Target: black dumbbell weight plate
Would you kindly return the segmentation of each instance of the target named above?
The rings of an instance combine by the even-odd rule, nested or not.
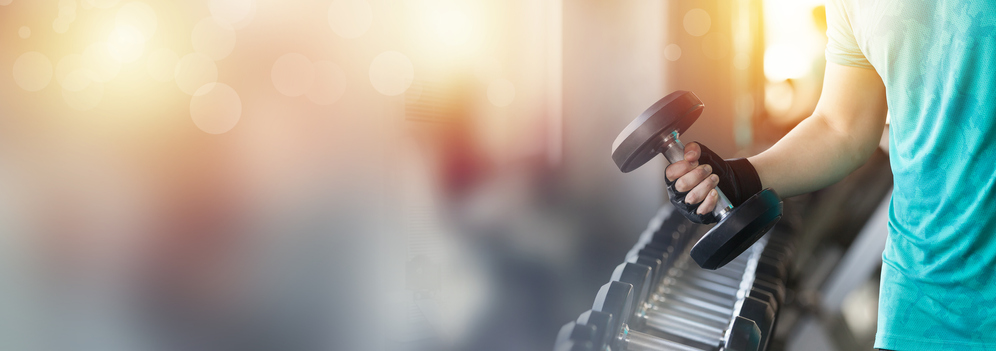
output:
[[[579,325],[586,325],[594,328],[594,334],[591,341],[597,350],[603,350],[610,343],[614,340],[615,336],[611,327],[615,324],[614,318],[611,314],[592,310],[588,310],[580,315],[575,322]]]
[[[641,166],[659,154],[664,135],[676,131],[680,134],[695,122],[703,110],[704,105],[692,92],[679,90],[668,95],[659,100],[628,125],[616,138],[612,147],[612,159],[622,172],[629,172]]]
[[[690,255],[699,266],[706,269],[716,269],[731,261],[745,251],[766,233],[780,218],[782,214],[782,202],[772,189],[764,189],[733,209],[722,221],[717,224],[696,243],[691,250]]]
[[[628,322],[628,318],[632,314],[634,303],[633,285],[616,281],[611,281],[600,288],[593,303],[592,310],[611,314],[614,318],[610,330],[611,333],[617,333],[621,331],[621,327]]]

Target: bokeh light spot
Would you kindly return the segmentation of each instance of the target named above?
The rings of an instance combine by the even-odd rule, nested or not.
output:
[[[315,80],[316,71],[311,61],[307,57],[302,54],[296,53],[288,53],[277,59],[273,65],[271,71],[271,78],[274,86],[281,94],[292,97],[300,96],[308,92]]]
[[[13,66],[13,77],[18,86],[27,91],[32,92],[42,90],[48,85],[52,78],[53,74],[53,69],[51,61],[43,54],[38,52],[27,52],[18,57]]]
[[[126,27],[130,27],[135,29],[142,35],[143,41],[151,39],[157,28],[158,22],[158,18],[154,10],[147,4],[140,2],[131,2],[121,7],[118,11],[115,18],[115,25],[117,28]]]
[[[116,77],[120,70],[120,64],[112,55],[107,43],[101,42],[97,42],[87,47],[82,54],[83,66],[92,74],[91,79],[95,81],[103,83],[111,80]]]
[[[68,73],[62,84],[63,89],[71,91],[80,91],[86,88],[90,85],[95,83],[91,80],[92,75],[90,71],[83,69],[77,69]]]
[[[177,62],[174,75],[176,83],[180,90],[189,95],[193,95],[198,89],[207,84],[216,82],[218,77],[217,67],[214,61],[206,55],[199,53],[191,53],[183,57]]]
[[[510,105],[514,100],[516,92],[514,84],[506,79],[500,78],[489,84],[487,93],[489,101],[496,106],[503,107]]]
[[[75,11],[77,7],[77,3],[76,0],[59,0],[58,7],[60,11],[59,17],[65,17],[67,13],[71,12],[72,16],[75,16]]]
[[[210,0],[208,6],[211,14],[217,21],[232,24],[240,23],[242,21],[248,18],[254,11],[254,2],[251,0]]]
[[[139,30],[128,25],[118,25],[112,32],[108,38],[107,47],[111,56],[117,61],[123,63],[128,63],[133,62],[142,56],[144,49],[144,45],[145,39]]]
[[[13,0],[0,0],[0,6],[6,6],[12,3]]]
[[[75,0],[60,0],[58,4],[59,9],[58,16],[53,22],[53,29],[57,34],[62,34],[68,31],[70,25],[76,18],[76,11],[77,5]]]
[[[317,61],[313,63],[315,74],[315,80],[311,87],[306,94],[308,99],[314,103],[320,105],[330,105],[336,103],[342,96],[346,89],[346,79],[344,70],[333,62],[329,61]]]
[[[195,25],[192,31],[192,44],[195,51],[206,55],[215,61],[220,60],[230,55],[234,48],[237,40],[234,28],[228,23],[218,21],[211,17],[203,19]]]
[[[78,91],[73,91],[66,89],[62,89],[63,98],[67,105],[76,110],[83,111],[87,111],[96,107],[100,102],[103,96],[104,91],[102,83],[92,82],[85,87],[85,88]]]
[[[25,39],[29,38],[31,34],[31,32],[30,28],[26,26],[22,26],[21,28],[20,26],[18,33],[20,38]]]
[[[672,61],[676,61],[681,58],[682,51],[679,45],[675,44],[670,44],[665,47],[664,52],[665,59]]]
[[[246,27],[251,24],[256,14],[257,10],[257,5],[255,1],[250,1],[250,5],[249,12],[243,19],[237,22],[231,23],[231,26],[235,29],[242,29]]]
[[[338,35],[344,38],[351,39],[359,37],[368,31],[372,24],[373,15],[371,6],[366,0],[333,0],[329,9],[329,23],[333,31]]]
[[[372,60],[369,70],[369,76],[371,83],[376,90],[382,94],[389,96],[395,96],[404,93],[411,85],[414,78],[414,68],[412,63],[409,58],[400,52],[392,51],[388,51],[382,53]]]
[[[191,99],[190,108],[191,117],[197,127],[208,134],[221,134],[229,131],[238,123],[242,112],[242,105],[240,97],[234,89],[223,83],[209,83],[199,88]]]
[[[168,82],[174,79],[179,58],[177,54],[171,50],[164,48],[160,48],[149,54],[146,63],[146,68],[149,75],[154,79],[161,82]]]
[[[91,82],[92,73],[84,69],[83,58],[81,54],[71,54],[62,58],[56,66],[55,71],[55,78],[64,90],[79,91],[87,87]]]
[[[711,16],[703,9],[696,8],[688,11],[684,16],[683,23],[684,28],[689,35],[696,36],[701,36],[706,34],[709,30],[711,26]]]

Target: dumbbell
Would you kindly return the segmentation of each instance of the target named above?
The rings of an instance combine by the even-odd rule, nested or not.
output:
[[[671,268],[666,278],[662,280],[662,285],[657,289],[689,289],[705,291],[718,296],[735,296],[744,284],[744,279],[747,272],[747,267],[742,267],[735,270],[731,270],[719,273],[703,271],[685,270],[678,268]]]
[[[691,283],[699,285],[692,290],[700,290],[704,294],[694,294],[696,299],[715,302],[731,301],[742,283],[737,279],[742,279],[743,271],[738,272],[739,276],[716,275],[715,277],[701,276],[701,274],[716,274],[713,272],[700,271],[700,276],[690,276],[690,279],[697,279]],[[654,294],[666,293],[670,286],[675,280],[675,271],[679,274],[684,272],[672,268],[669,272],[662,272],[654,276],[660,275],[664,277],[654,279],[660,279],[652,285]],[[667,286],[660,284],[664,280],[668,281]],[[718,281],[723,279],[726,280],[724,285]],[[714,289],[724,289],[724,292],[718,292]],[[714,290],[709,290],[710,284]],[[729,308],[729,305],[723,308]]]
[[[661,260],[663,268],[665,268],[673,266],[675,260],[678,255],[673,249],[666,247],[662,247],[654,245],[645,245],[637,248],[626,256],[628,260],[632,257],[648,257]]]
[[[596,339],[605,341],[601,343],[594,343],[596,348],[601,350],[607,347],[613,351],[631,350],[636,351],[667,350],[701,351],[706,349],[693,347],[645,333],[630,329],[628,325],[628,318],[632,311],[633,298],[633,286],[622,282],[611,282],[601,286],[591,311],[585,312],[578,320],[576,324],[595,325],[597,330],[606,330],[605,334]]]
[[[769,304],[757,298],[749,296],[742,300],[739,307],[740,311],[739,316],[754,321],[760,332],[759,346],[761,350],[766,350],[768,341],[771,335],[774,331],[775,313]]]
[[[741,304],[741,315],[748,317],[756,321],[762,333],[762,346],[766,343],[767,337],[773,330],[775,313],[778,303],[772,293],[756,288],[752,288],[748,291],[747,296],[740,296],[738,291],[734,294],[719,296],[703,290],[695,292],[684,291],[687,296],[718,306],[730,306],[726,313],[709,314],[695,308],[682,310],[665,310],[660,313],[647,309],[654,305],[649,301],[645,300],[644,296],[648,295],[646,284],[649,280],[650,273],[648,267],[632,264],[622,264],[615,269],[612,276],[612,280],[632,284],[637,293],[638,303],[631,324],[640,327],[651,321],[652,327],[674,332],[680,330],[693,334],[701,335],[694,330],[689,331],[688,327],[709,330],[704,334],[722,333],[722,328],[729,319],[731,311],[736,303]],[[669,279],[682,278],[669,275]],[[745,282],[730,282],[736,284],[742,284]],[[695,335],[689,339],[697,339]],[[697,271],[709,274],[707,271]],[[664,291],[665,295],[671,291]]]
[[[625,262],[638,264],[650,267],[652,274],[652,280],[651,287],[657,286],[663,276],[661,273],[664,267],[662,262],[660,259],[648,256],[627,256]]]
[[[682,342],[659,337],[651,334],[635,331],[629,328],[627,324],[627,317],[619,318],[606,318],[605,316],[613,316],[611,310],[623,316],[629,316],[628,303],[632,298],[632,285],[618,282],[611,282],[601,288],[592,310],[578,318],[578,324],[587,323],[603,323],[598,328],[609,330],[604,339],[611,341],[605,344],[612,350],[681,350],[685,351],[704,350],[713,350],[723,344],[723,350],[736,351],[752,351],[759,350],[760,336],[760,331],[754,322],[746,318],[739,316],[735,317],[729,332],[720,337],[713,346],[701,345],[689,345]]]
[[[629,172],[643,165],[658,154],[663,154],[668,163],[680,162],[684,156],[684,146],[678,136],[686,131],[702,113],[704,105],[693,93],[686,91],[676,91],[659,100],[626,127],[615,140],[612,146],[612,159],[622,172]],[[782,203],[775,192],[769,188],[754,195],[735,208],[719,188],[719,198],[713,213],[719,220],[693,247],[690,254],[698,265],[707,269],[714,269],[723,266],[748,248],[771,228],[782,216]]]
[[[673,266],[681,256],[684,250],[685,246],[682,238],[675,239],[670,235],[659,235],[649,240],[639,242],[627,253],[627,257],[642,256],[646,256],[661,259],[665,266],[669,267]],[[676,233],[674,236],[678,236]]]
[[[776,310],[784,296],[784,287],[780,280],[767,276],[763,256],[756,264],[749,283],[752,289],[760,291],[772,297],[773,301],[770,303]],[[674,268],[669,276],[679,281],[683,277],[689,277],[692,279],[702,279],[714,283],[722,283],[725,281],[727,286],[731,286],[735,285],[733,277],[717,275],[710,275],[717,271],[689,270],[682,270],[678,267]],[[729,296],[731,290],[727,288],[726,296]],[[739,284],[745,284],[742,280]],[[738,274],[747,274],[745,272]]]
[[[630,284],[634,287],[634,314],[635,318],[631,320],[630,326],[639,329],[643,327],[646,323],[647,319],[658,315],[646,309],[653,304],[649,297],[653,288],[652,282],[653,276],[652,269],[642,265],[630,263],[624,263],[616,267],[612,275],[611,280]],[[723,325],[723,320],[718,323]],[[707,322],[699,320],[695,319],[700,322]]]
[[[646,243],[637,243],[626,256],[625,260],[626,262],[643,264],[651,267],[653,274],[653,282],[652,286],[657,286],[663,276],[665,271],[673,264],[673,260],[677,255],[674,249],[658,242],[657,244],[646,246]]]
[[[743,265],[739,268],[733,268],[737,266],[735,261],[716,271],[706,271],[695,269],[693,274],[696,278],[700,278],[719,283],[725,282],[731,286],[735,286],[740,283],[737,281],[742,278],[744,272],[742,269]],[[755,280],[760,281],[771,278],[765,276],[766,267],[764,255],[763,253],[761,258],[757,263],[755,270]],[[779,301],[784,294],[784,290],[767,286],[762,286],[761,289],[777,296]],[[652,255],[648,257],[657,257],[656,255],[660,254],[661,250],[651,254],[641,248],[640,255]],[[652,286],[657,286],[661,275],[660,271],[654,272],[655,280]],[[725,270],[735,270],[732,275],[725,276],[712,273],[721,273]],[[628,261],[633,263],[633,256],[629,256]],[[680,261],[677,268],[685,267]],[[669,270],[674,273],[674,267]],[[778,304],[772,304],[773,308]],[[665,237],[669,238],[672,236],[668,235]],[[764,253],[768,251],[766,247]],[[643,258],[649,256],[639,256]],[[684,273],[682,269],[678,271]],[[633,249],[639,249],[638,246]],[[661,229],[666,230],[663,226]]]
[[[738,315],[748,318],[755,322],[760,330],[761,335],[760,344],[762,350],[765,349],[771,334],[775,331],[777,309],[780,303],[774,295],[780,292],[784,293],[784,289],[767,289],[763,286],[768,283],[760,279],[759,272],[753,271],[746,274],[754,277],[746,277],[745,284],[749,284],[750,289],[745,296],[741,296],[739,291],[736,309],[740,311]]]
[[[674,280],[668,272],[656,272],[653,274],[655,281],[651,284],[653,291],[652,296],[665,292],[661,290],[662,286],[661,282],[664,280],[672,281]],[[708,299],[703,299],[703,295],[699,294],[693,298],[700,300],[706,300]],[[715,308],[725,309],[729,310],[730,306],[723,306]],[[719,294],[712,294],[717,296],[716,299],[724,299],[723,297],[719,297],[718,298]],[[731,300],[730,298],[726,298],[726,300]]]
[[[610,314],[592,310],[588,310],[580,314],[576,321],[576,325],[583,326],[589,326],[597,332],[588,340],[592,342],[596,349],[602,350],[607,348],[614,340],[616,335],[614,330],[610,330],[613,325],[617,317]]]
[[[693,272],[685,270],[682,262],[676,262],[673,266],[668,269],[668,274],[672,276],[684,274],[693,274],[699,279],[709,282],[721,284],[725,283],[731,286],[738,286],[743,276],[746,265],[745,260],[738,260],[722,268],[713,271],[697,270]],[[656,254],[651,250],[646,249],[641,251],[642,254],[651,255]]]
[[[678,224],[676,228],[672,228],[662,227],[651,236],[643,239],[637,242],[638,245],[645,245],[653,243],[673,246],[682,250],[685,248],[688,242],[696,233],[697,227],[680,215],[674,215],[671,220],[680,220],[687,223]]]
[[[746,292],[746,296],[738,294],[735,300],[729,300],[736,303],[733,307],[728,304],[722,306],[732,308],[724,313],[715,313],[711,314],[690,312],[700,318],[713,316],[713,326],[724,317],[728,322],[733,310],[740,310],[739,315],[750,319],[756,322],[761,332],[761,346],[766,345],[768,338],[774,330],[775,324],[775,317],[778,304],[773,295],[754,286],[753,288]],[[677,314],[683,313],[672,310],[678,306],[671,306],[660,310],[666,314],[673,315],[676,317],[671,319],[677,322],[682,322]],[[696,294],[702,300],[706,300],[707,294]],[[667,327],[667,324],[658,324],[653,327]],[[654,314],[647,312],[646,316],[653,316]],[[731,297],[723,297],[727,300]],[[719,318],[714,318],[718,316],[723,316]],[[709,301],[718,304],[714,301]]]
[[[674,320],[678,318],[705,324],[715,327],[724,327],[729,323],[734,311],[736,310],[735,304],[731,306],[723,306],[713,305],[705,306],[706,303],[689,296],[673,296],[665,296],[661,302],[652,304],[645,313],[648,317],[652,316],[657,317],[662,315],[671,316],[669,319]],[[750,291],[748,296],[764,301],[770,304],[773,298],[765,292],[756,289]],[[776,312],[772,306],[772,313]]]
[[[604,312],[589,310],[580,315],[576,322],[577,327],[590,326],[597,330],[605,330],[606,334],[596,336],[595,341],[581,339],[580,343],[586,343],[594,345],[594,349],[601,351],[605,350],[618,351],[632,350],[641,351],[648,351],[652,350],[659,351],[706,351],[701,349],[660,338],[648,334],[629,330],[621,333],[609,332],[615,316]]]
[[[557,334],[556,344],[560,344],[572,340],[591,340],[594,338],[597,331],[594,326],[578,326],[573,320],[564,325]]]
[[[760,331],[755,322],[743,317],[737,316],[731,326],[730,331],[724,340],[724,351],[751,351],[762,350],[760,347]]]
[[[690,344],[696,344],[706,348],[711,347],[721,339],[726,328],[730,322],[738,296],[726,297],[724,302],[728,302],[728,309],[725,315],[717,313],[712,314],[699,310],[673,311],[663,312],[651,308],[654,304],[647,302],[645,297],[648,293],[648,286],[651,279],[651,273],[649,267],[630,263],[625,263],[618,266],[613,272],[612,280],[629,284],[633,287],[634,295],[637,299],[634,303],[634,313],[628,325],[636,329],[646,326],[677,338],[681,341]],[[702,298],[703,294],[690,295],[691,298]],[[762,301],[763,309],[770,309]],[[763,333],[768,330],[762,328]]]
[[[737,260],[741,260],[744,256],[739,257],[732,263],[716,271],[708,271],[695,268],[690,269],[680,261],[677,266],[670,269],[669,274],[663,279],[666,283],[674,281],[685,283],[689,279],[693,280],[700,279],[713,283],[723,284],[729,287],[724,294],[717,291],[706,291],[715,295],[722,295],[721,299],[729,298],[732,293],[734,286],[748,284],[751,288],[747,294],[768,303],[776,312],[784,296],[784,289],[783,280],[768,275],[768,271],[775,270],[765,263],[765,258],[763,254],[756,260],[753,272],[737,270],[733,276],[715,274],[732,267]],[[700,295],[701,300],[706,300],[707,295]],[[690,289],[697,289],[701,286],[694,286]],[[669,291],[657,291],[662,294]]]
[[[662,207],[661,211],[651,222],[648,229],[643,232],[638,240],[640,243],[649,241],[656,236],[675,233],[682,234],[694,231],[693,223],[690,222],[679,213],[672,207]]]
[[[724,317],[727,321],[732,314],[735,304],[738,300],[743,298],[743,294],[751,294],[753,290],[749,290],[728,295],[723,295],[703,289],[698,289],[694,287],[681,287],[669,286],[658,290],[659,294],[655,296],[654,304],[661,306],[669,304],[674,305],[681,304],[689,307],[689,309],[700,310],[711,315]],[[753,294],[759,294],[764,293],[759,291]]]

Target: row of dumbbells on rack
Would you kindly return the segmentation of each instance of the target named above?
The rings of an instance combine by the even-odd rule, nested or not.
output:
[[[703,227],[690,222],[668,207],[657,215],[623,262],[614,270],[610,282],[600,287],[591,310],[563,326],[557,336],[555,351],[660,350],[704,351],[709,350],[749,351],[767,349],[775,329],[779,308],[784,301],[786,281],[793,251],[787,226],[777,226],[734,260],[716,270],[704,270],[692,262],[688,253],[693,242],[702,236]]]

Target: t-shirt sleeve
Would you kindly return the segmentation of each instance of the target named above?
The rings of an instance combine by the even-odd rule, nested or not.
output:
[[[827,34],[828,40],[825,54],[827,61],[843,65],[856,67],[873,69],[873,67],[859,48],[858,44],[853,32],[851,22],[845,7],[844,0],[829,0],[826,5],[827,17]]]

